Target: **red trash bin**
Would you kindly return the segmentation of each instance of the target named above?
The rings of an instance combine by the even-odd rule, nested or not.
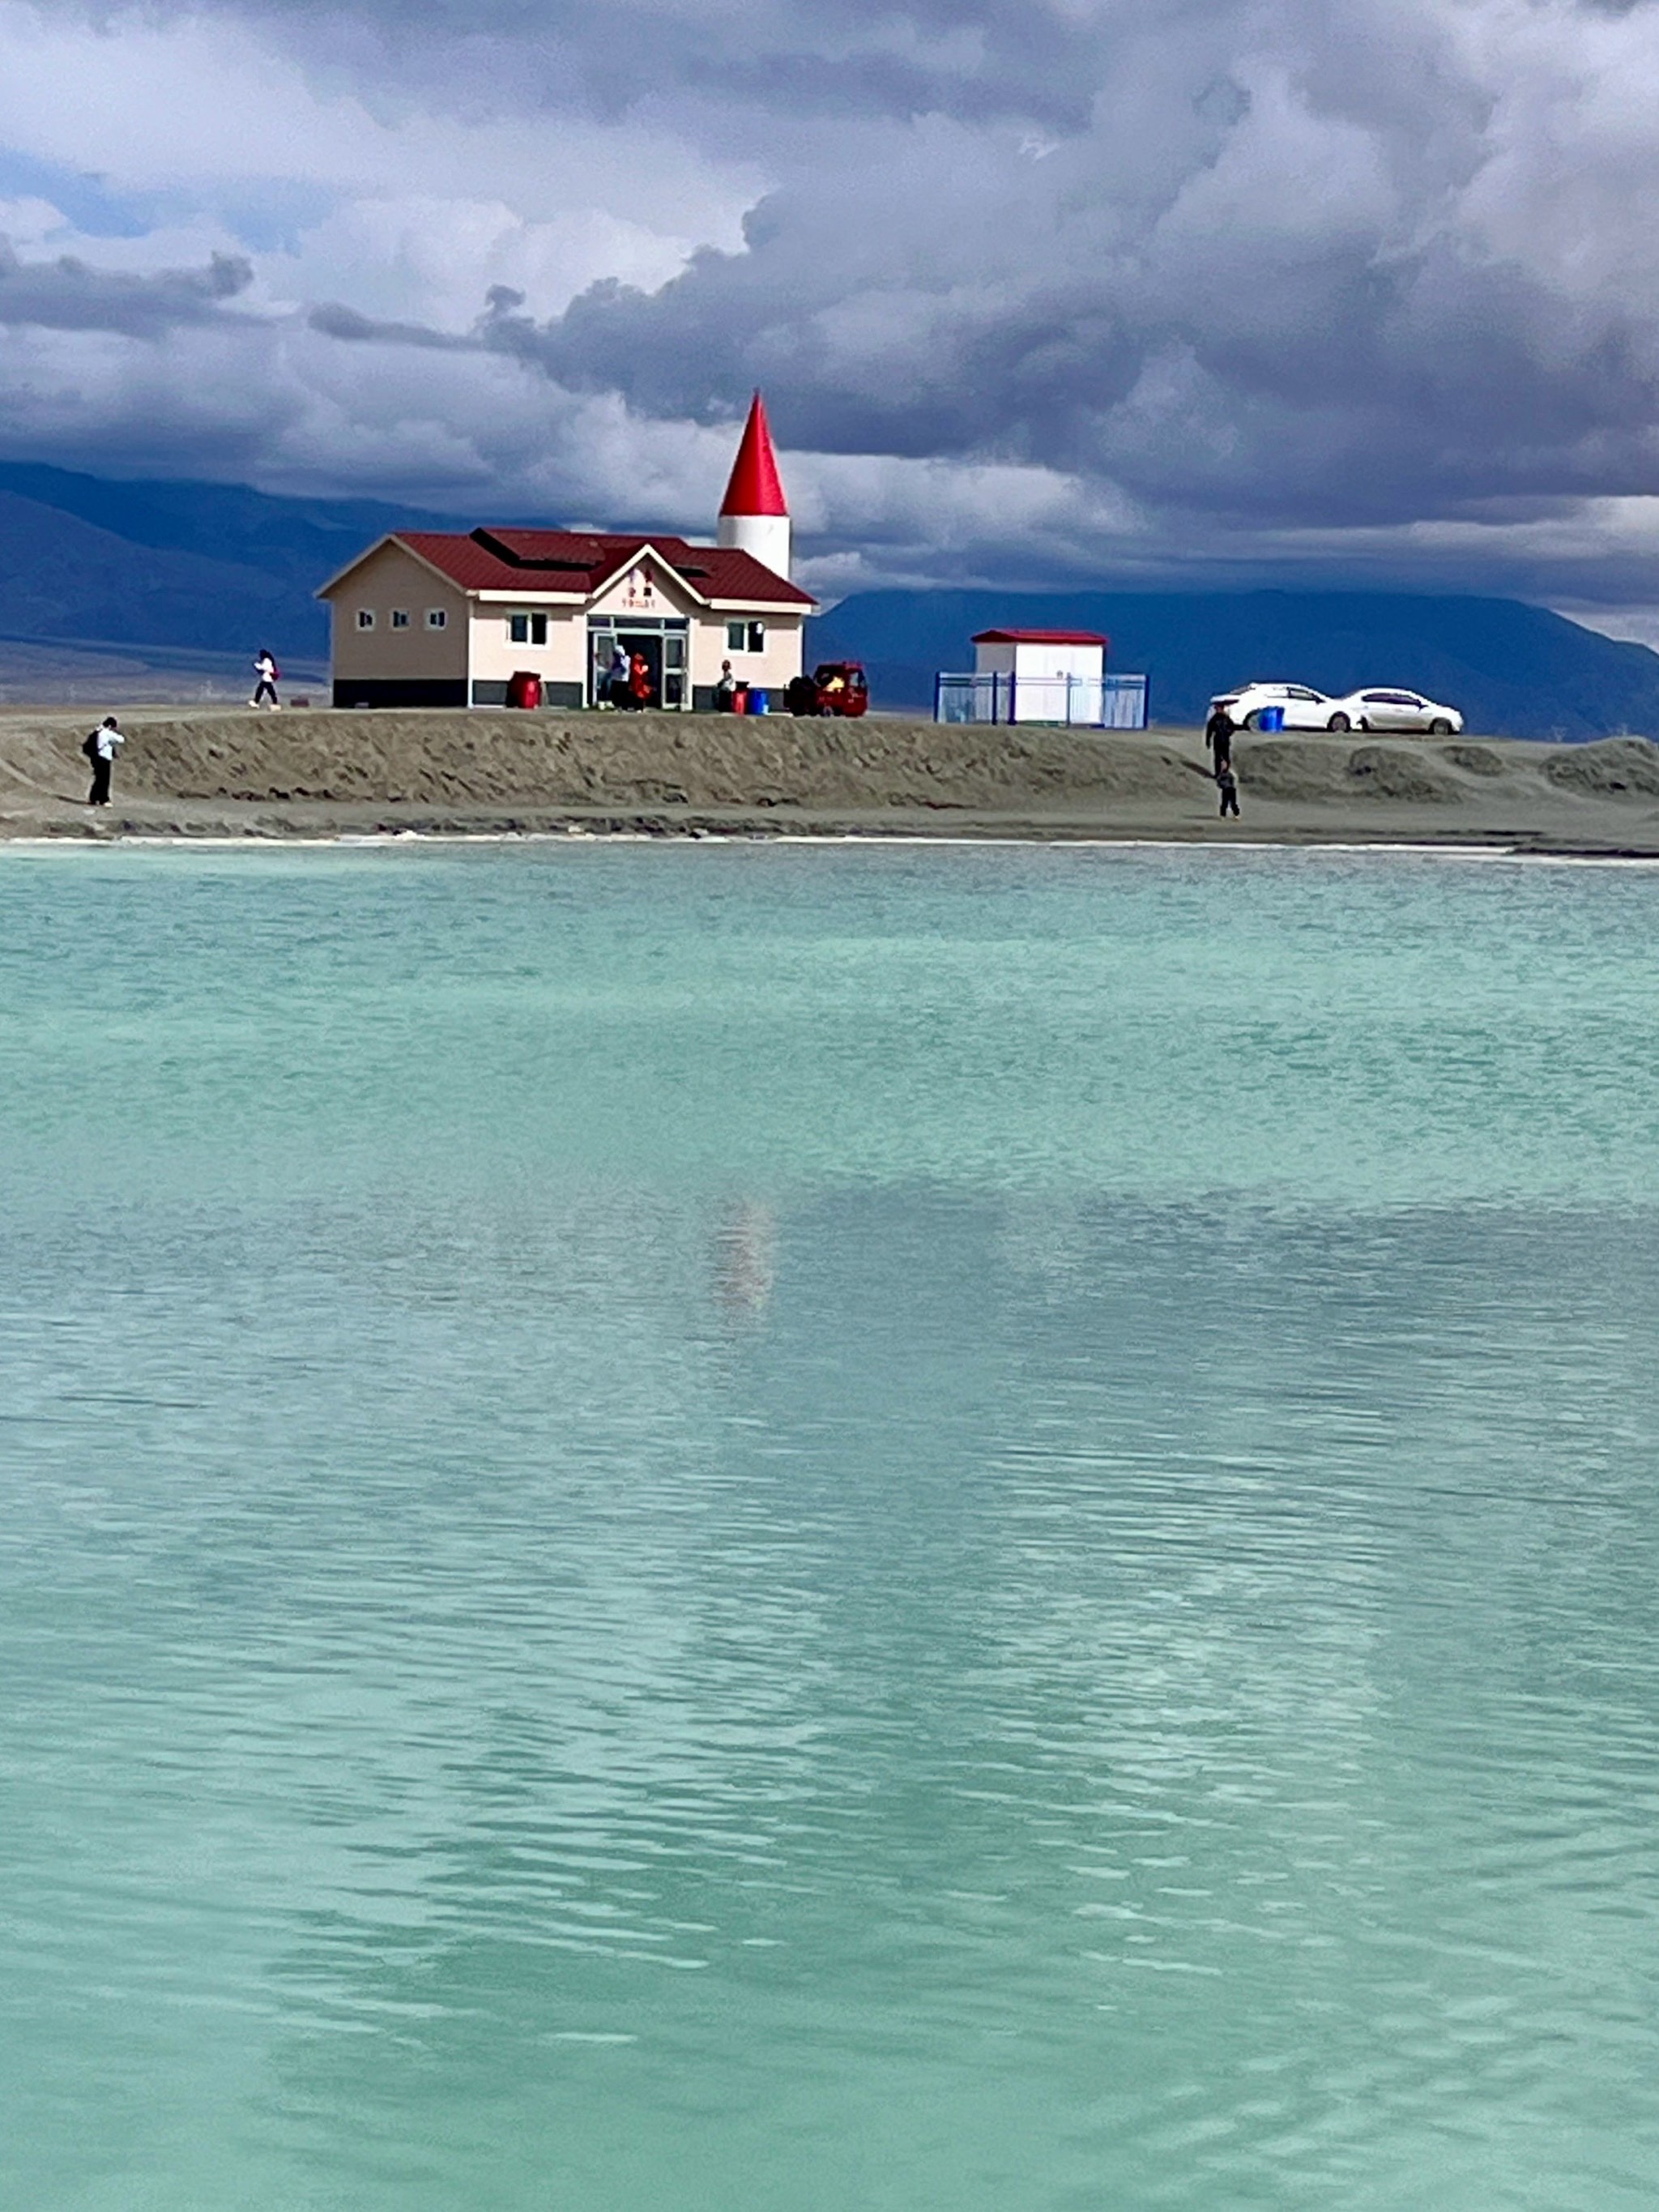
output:
[[[537,672],[520,671],[514,672],[509,679],[507,690],[507,704],[514,708],[539,708],[542,702],[542,680]]]
[[[738,684],[732,693],[731,711],[736,714],[747,714],[749,700],[747,685]]]

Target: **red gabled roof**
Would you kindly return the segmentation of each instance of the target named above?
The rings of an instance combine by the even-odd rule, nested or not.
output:
[[[756,391],[720,511],[721,516],[787,516],[788,510],[780,477],[763,398]]]
[[[1031,643],[1064,645],[1108,646],[1109,641],[1103,634],[1079,629],[993,629],[978,634],[970,641],[975,645],[984,643]]]
[[[400,531],[394,538],[466,592],[544,592],[589,598],[649,548],[700,597],[706,599],[811,608],[812,595],[781,578],[750,555],[736,550],[696,545],[677,537],[481,528],[469,534]]]

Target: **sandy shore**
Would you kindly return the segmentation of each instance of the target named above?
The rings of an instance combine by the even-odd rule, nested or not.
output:
[[[331,838],[343,834],[598,832],[883,836],[1483,845],[1547,853],[1659,855],[1659,746],[1637,738],[1569,746],[1469,738],[1453,741],[1287,735],[1241,739],[1237,749],[1243,819],[1221,823],[1197,732],[1089,734],[1036,729],[941,727],[927,721],[876,716],[857,723],[660,715],[283,712],[148,708],[123,717],[130,741],[116,770],[114,805],[94,815],[83,804],[88,774],[76,748],[93,719],[84,710],[0,714],[0,837],[232,836]]]

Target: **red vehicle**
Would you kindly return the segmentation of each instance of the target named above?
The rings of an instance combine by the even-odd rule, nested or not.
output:
[[[864,715],[868,707],[868,687],[863,665],[850,660],[820,664],[811,675],[796,678],[788,688],[788,705],[792,713],[854,718]]]

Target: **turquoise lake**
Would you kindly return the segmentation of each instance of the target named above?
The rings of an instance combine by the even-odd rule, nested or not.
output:
[[[0,2203],[33,2212],[1057,2212],[1317,2207],[1347,2212],[1647,2212],[1659,2195],[1659,870],[1372,854],[571,842],[544,847],[0,851]]]

